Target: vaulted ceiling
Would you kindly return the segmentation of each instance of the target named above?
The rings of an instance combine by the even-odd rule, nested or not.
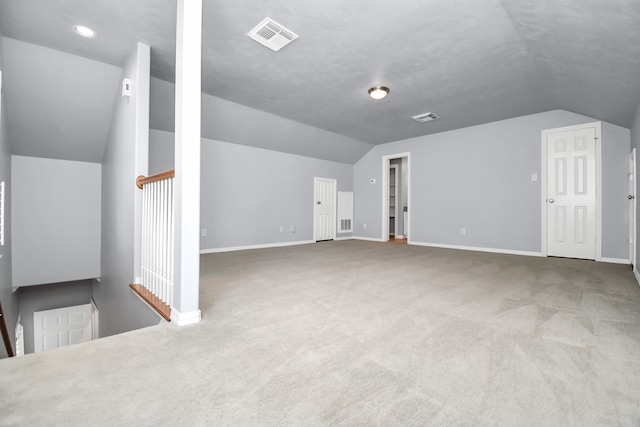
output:
[[[372,145],[560,108],[629,128],[640,97],[640,0],[469,0],[461,1],[439,0],[323,0],[248,0],[225,2],[204,0],[203,35],[203,91],[208,94]],[[137,40],[152,46],[152,75],[171,82],[174,77],[176,0],[3,0],[0,4],[0,23],[3,36],[55,49],[120,67]],[[275,53],[250,39],[246,33],[267,16],[299,35],[299,39]],[[77,37],[70,29],[78,23],[94,28],[99,36],[91,41]],[[388,85],[391,94],[384,100],[372,101],[366,91],[373,85]],[[423,125],[412,121],[411,115],[433,112],[441,118]]]

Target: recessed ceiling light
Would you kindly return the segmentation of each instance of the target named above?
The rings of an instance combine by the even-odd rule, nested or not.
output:
[[[86,38],[95,38],[97,33],[93,30],[85,26],[78,25],[73,27],[73,30],[79,35]]]
[[[369,89],[368,92],[369,96],[375,100],[380,100],[384,98],[388,95],[389,91],[389,88],[382,86],[377,86]]]

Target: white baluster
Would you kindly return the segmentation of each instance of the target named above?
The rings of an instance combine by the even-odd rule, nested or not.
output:
[[[174,267],[173,256],[174,224],[173,189],[174,181],[172,177],[146,184],[143,189],[142,222],[141,276],[142,285],[149,291],[165,303],[171,307],[173,297],[173,279]]]
[[[169,263],[168,274],[170,283],[167,301],[168,306],[172,306],[173,300],[173,291],[174,269],[174,253],[173,249],[174,245],[174,179],[172,178],[168,181],[170,181],[170,192],[169,211],[170,215],[169,226],[169,241],[167,246],[169,254],[168,257]]]

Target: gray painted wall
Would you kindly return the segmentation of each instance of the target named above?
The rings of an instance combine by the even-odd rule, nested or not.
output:
[[[144,305],[132,292],[128,285],[135,280],[134,251],[136,214],[135,209],[137,188],[135,184],[136,175],[148,172],[138,170],[136,165],[138,137],[140,132],[148,132],[147,117],[140,117],[138,106],[148,109],[149,98],[139,97],[140,88],[149,85],[149,47],[139,44],[135,47],[123,67],[120,80],[127,77],[132,79],[133,94],[130,100],[118,96],[115,102],[112,121],[102,167],[102,281],[93,285],[93,297],[100,312],[100,336],[102,337],[158,323],[158,316]],[[119,91],[121,86],[117,85],[112,90]]]
[[[353,164],[372,148],[370,144],[258,110],[202,93],[202,137],[212,139],[316,158]],[[151,105],[150,128],[170,132],[174,132],[174,84],[153,78],[151,85]]]
[[[637,171],[640,170],[640,104],[639,102],[634,118],[633,125],[631,129],[631,146],[636,149],[636,183],[638,178]],[[640,259],[640,247],[637,243],[640,236],[640,227],[637,225],[640,224],[640,209],[636,210],[636,246],[636,257],[634,265],[637,270],[638,262]],[[635,193],[636,201],[638,198],[639,194]],[[636,189],[636,191],[640,190],[640,184]],[[640,202],[637,206],[640,208]]]
[[[4,80],[2,84],[3,89],[0,93],[0,181],[5,181],[5,201],[6,205],[5,212],[5,245],[0,247],[0,301],[2,304],[6,322],[12,342],[13,348],[15,352],[15,338],[13,333],[17,319],[19,310],[17,294],[12,292],[12,255],[11,250],[12,244],[11,227],[12,223],[10,202],[12,193],[11,170],[11,159],[10,146],[7,129],[7,117],[6,110],[7,106],[6,97],[3,95],[4,91]],[[3,59],[4,55],[2,44],[0,42],[0,68],[3,72],[3,81],[4,79],[4,63]],[[0,344],[0,359],[7,356],[4,346]],[[3,31],[0,27],[0,37]]]
[[[151,129],[149,135],[149,175],[153,175],[164,171],[174,169],[175,161],[175,133]]]
[[[537,173],[540,178],[541,130],[598,121],[592,118],[561,110],[546,112],[377,146],[354,165],[355,215],[355,235],[359,237],[381,239],[381,186],[382,155],[411,152],[410,165],[410,238],[412,242],[537,252],[541,251],[541,193],[540,180],[531,182],[531,173]],[[628,204],[623,200],[627,187],[625,164],[630,147],[628,130],[603,122],[603,257],[624,259],[628,257],[627,226]],[[466,236],[459,235],[462,227],[467,229]],[[376,184],[369,184],[370,178],[376,178]]]
[[[101,165],[96,163],[18,156],[12,156],[12,182],[14,191],[11,200],[13,246],[13,285],[17,287],[95,278],[100,276],[101,170]]]
[[[207,228],[207,237],[201,237],[201,250],[308,241],[313,239],[313,177],[319,177],[337,179],[337,191],[352,191],[352,165],[345,164],[202,138],[201,228]],[[172,168],[173,133],[153,130],[150,134],[150,170],[160,171]],[[295,233],[291,233],[291,225],[296,227]],[[347,236],[351,234],[339,234],[338,237]],[[280,232],[280,225],[285,231]]]
[[[44,157],[101,163],[110,123],[113,103],[118,93],[111,89],[118,84],[120,71],[118,67],[21,41],[5,38],[1,41],[5,50],[7,78],[6,96],[10,106],[8,113],[10,126],[9,133],[13,154],[34,157]]]
[[[91,280],[76,281],[50,284],[39,286],[32,286],[19,289],[19,301],[21,321],[24,329],[24,340],[25,354],[34,353],[34,323],[33,314],[38,311],[54,309],[90,303],[91,299]]]

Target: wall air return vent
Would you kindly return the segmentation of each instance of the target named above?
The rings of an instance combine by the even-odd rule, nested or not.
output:
[[[435,114],[430,112],[428,113],[422,114],[411,117],[416,121],[420,123],[424,123],[430,121],[435,120],[439,118],[440,117]]]
[[[274,51],[278,51],[285,46],[300,37],[269,18],[266,18],[261,22],[247,34],[251,38],[264,46],[269,48]]]

